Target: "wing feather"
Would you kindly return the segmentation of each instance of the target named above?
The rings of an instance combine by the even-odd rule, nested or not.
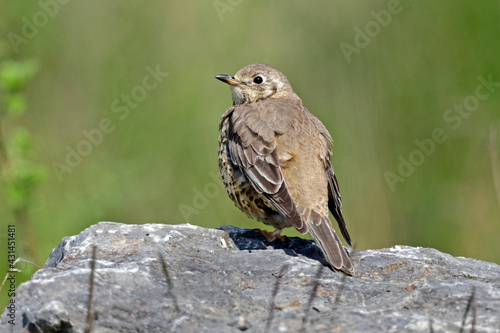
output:
[[[323,140],[323,149],[321,158],[325,168],[328,180],[328,193],[329,197],[328,204],[329,209],[337,222],[340,230],[347,243],[351,246],[351,239],[347,229],[346,224],[341,211],[341,197],[338,183],[332,166],[330,157],[332,153],[331,147],[330,145],[333,141],[329,133],[322,123],[316,118],[313,119],[322,136]]]
[[[256,191],[263,194],[272,204],[287,220],[287,226],[295,226],[300,232],[306,232],[305,225],[288,191],[279,162],[275,138],[275,133],[263,120],[259,118],[258,113],[253,111],[251,105],[239,105],[234,107],[235,111],[230,120],[229,136],[228,137],[229,154],[232,162],[240,168],[250,181]]]

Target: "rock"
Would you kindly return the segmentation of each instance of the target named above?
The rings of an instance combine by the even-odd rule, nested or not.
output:
[[[188,225],[169,225],[155,224],[135,225],[101,222],[72,237],[65,237],[52,252],[43,269],[36,272],[29,281],[18,286],[16,294],[15,326],[8,324],[8,310],[3,313],[0,322],[0,332],[84,332],[87,315],[93,245],[97,245],[92,304],[93,332],[266,332],[266,325],[270,323],[269,332],[437,332],[459,332],[469,303],[464,329],[470,332],[474,320],[476,332],[500,332],[500,265],[467,258],[456,258],[433,249],[401,246],[378,250],[349,250],[355,268],[355,276],[347,276],[334,272],[320,263],[323,259],[321,252],[312,241],[298,238],[288,238],[270,243],[256,231],[229,227],[217,230]],[[167,268],[165,274],[160,256],[164,258]]]

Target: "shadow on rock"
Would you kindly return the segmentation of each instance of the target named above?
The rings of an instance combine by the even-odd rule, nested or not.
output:
[[[272,248],[276,250],[283,250],[288,255],[296,257],[296,256],[301,255],[320,262],[329,267],[319,247],[311,240],[304,239],[297,237],[285,237],[284,241],[280,239],[276,239],[271,242],[259,232],[259,229],[242,229],[228,225],[217,228],[220,230],[226,231],[229,237],[235,244],[239,250],[246,250],[250,251],[259,250],[265,250],[269,248]]]

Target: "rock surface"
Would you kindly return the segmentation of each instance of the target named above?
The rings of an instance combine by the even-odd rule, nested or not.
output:
[[[83,332],[87,315],[93,244],[97,245],[96,265],[92,303],[94,332],[265,332],[268,323],[272,332],[459,332],[466,309],[470,305],[463,329],[469,333],[474,322],[476,332],[500,332],[500,265],[467,258],[456,258],[433,249],[402,246],[378,250],[349,250],[355,268],[355,276],[345,276],[321,265],[322,254],[312,241],[296,238],[288,238],[270,243],[256,231],[229,227],[216,230],[187,225],[166,225],[160,224],[128,225],[101,221],[73,237],[65,237],[52,252],[43,269],[36,272],[29,281],[18,286],[16,297],[16,326],[8,325],[7,310],[1,315],[0,332]],[[160,253],[164,258],[167,266],[168,280],[161,262]]]

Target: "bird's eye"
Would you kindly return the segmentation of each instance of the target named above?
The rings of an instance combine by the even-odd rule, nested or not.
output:
[[[263,82],[263,78],[259,76],[258,76],[254,78],[253,82],[257,84],[261,84]]]

